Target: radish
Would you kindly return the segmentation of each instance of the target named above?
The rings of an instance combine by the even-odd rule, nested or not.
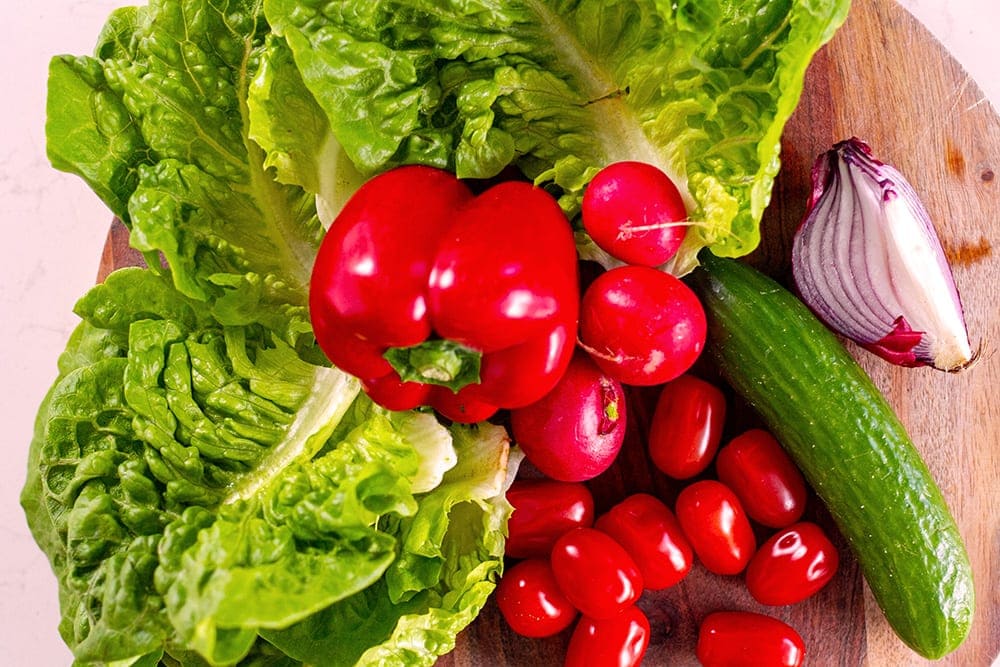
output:
[[[596,278],[587,289],[582,299],[580,325],[580,342],[603,371],[624,384],[646,386],[661,384],[677,378],[692,366],[704,347],[707,327],[705,313],[701,303],[691,289],[673,275],[652,268],[639,266],[624,266],[607,271]]]
[[[567,370],[553,390],[537,402],[510,412],[512,434],[528,460],[545,475],[559,481],[574,482],[584,481],[595,477],[610,467],[621,448],[624,438],[626,422],[626,408],[624,391],[620,383],[602,372],[585,353],[579,351],[574,354]]]
[[[651,164],[633,161],[615,162],[599,171],[586,188],[582,202],[582,218],[583,226],[597,245],[614,257],[628,264],[654,267],[663,264],[676,254],[687,230],[687,213],[681,194],[671,179],[662,171]]]

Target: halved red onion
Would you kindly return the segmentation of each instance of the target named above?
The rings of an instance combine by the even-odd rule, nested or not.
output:
[[[855,137],[837,144],[817,159],[812,169],[812,192],[806,217],[795,234],[792,255],[793,276],[801,298],[829,328],[893,363],[905,366],[929,365],[949,372],[967,366],[973,358],[961,301],[939,239],[919,197],[899,170],[874,158],[870,146]]]

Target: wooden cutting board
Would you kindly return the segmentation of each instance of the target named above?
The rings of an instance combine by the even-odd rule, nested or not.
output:
[[[901,169],[922,196],[952,261],[974,344],[982,347],[979,365],[959,374],[893,367],[851,345],[851,349],[897,410],[942,488],[968,545],[977,583],[978,610],[969,638],[962,647],[936,665],[988,666],[1000,652],[1000,397],[1000,358],[995,350],[1000,341],[1000,263],[993,249],[1000,232],[1000,120],[977,87],[936,40],[908,13],[891,0],[856,0],[848,21],[810,66],[801,103],[784,134],[781,172],[763,223],[763,245],[749,260],[780,279],[788,280],[791,235],[803,215],[810,188],[809,171],[814,158],[837,141],[854,135],[870,143],[876,155]],[[693,665],[698,622],[708,612],[719,609],[755,610],[774,615],[795,627],[806,641],[808,665],[929,665],[896,639],[867,590],[856,563],[819,502],[814,499],[806,515],[828,527],[841,551],[841,569],[832,583],[814,598],[789,608],[764,608],[749,598],[739,577],[717,577],[696,566],[685,581],[670,590],[645,594],[640,603],[652,623],[652,638],[644,665]],[[456,651],[438,661],[440,667],[523,665],[535,667],[561,664],[570,631],[546,640],[528,640],[510,632],[491,601],[476,622],[459,636]],[[650,491],[672,504],[680,486],[651,469],[642,442],[649,394],[637,397],[628,441],[616,466],[592,484],[599,511],[631,492]],[[101,262],[101,277],[113,268],[142,262],[128,246],[126,229],[114,226]],[[733,432],[753,423],[753,417],[735,403],[729,428]]]

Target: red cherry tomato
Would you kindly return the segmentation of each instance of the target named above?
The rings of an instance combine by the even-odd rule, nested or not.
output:
[[[648,646],[650,637],[650,624],[644,613],[634,605],[627,608],[621,613],[609,619],[595,619],[584,616],[579,621],[571,637],[564,662],[564,667],[632,667],[640,664]]]
[[[596,278],[585,291],[580,309],[580,340],[602,370],[624,384],[646,386],[668,382],[686,372],[696,360],[703,349],[707,327],[704,309],[694,292],[676,277],[659,270],[643,266],[624,266],[609,270]]]
[[[676,253],[686,233],[687,225],[682,222],[688,215],[681,195],[674,183],[664,172],[651,164],[632,161],[612,163],[599,171],[587,186],[582,202],[581,218],[584,226],[596,244],[610,254],[626,263],[653,266],[663,264]]]
[[[756,539],[748,519],[736,495],[725,485],[714,480],[702,480],[685,487],[678,496],[675,509],[677,518],[695,553],[706,569],[716,574],[731,575],[740,573],[746,566],[753,555],[756,547]]]
[[[804,643],[800,635],[792,628],[780,620],[764,615],[750,612],[722,611],[709,614],[701,624],[696,649],[697,658],[704,667],[797,667],[802,664],[805,652]]]
[[[578,482],[593,478],[611,466],[623,443],[627,418],[625,396],[621,384],[601,371],[584,352],[574,354],[565,372],[552,391],[534,403],[511,411],[511,427],[514,438],[530,461],[544,474],[557,480]]]
[[[514,509],[508,523],[508,536],[505,549],[506,556],[514,558],[548,557],[557,539],[570,530],[577,527],[590,527],[594,519],[594,501],[590,491],[584,484],[549,480],[516,480],[508,490],[505,496]]]
[[[653,462],[660,471],[676,479],[686,479],[701,473],[709,466],[717,451],[721,439],[726,410],[726,401],[722,391],[712,384],[691,375],[682,375],[664,386],[658,398],[651,422],[648,438],[649,453]]]
[[[716,461],[716,471],[719,479],[733,490],[740,499],[747,513],[751,518],[765,526],[776,528],[786,527],[798,521],[804,512],[807,498],[806,484],[801,472],[775,438],[769,432],[759,429],[751,429],[733,439],[720,449]]]
[[[653,496],[639,493],[629,496],[598,518],[595,527],[613,537],[632,557],[639,569],[646,589],[659,590],[675,585],[687,575],[692,565],[693,557],[692,550],[676,518],[666,505]]]
[[[746,583],[748,591],[759,602],[766,605],[789,605],[807,599],[825,586],[836,573],[839,562],[838,552],[821,528],[814,523],[800,522],[778,532],[765,542],[750,561],[746,571]]]
[[[504,573],[496,589],[497,605],[506,621],[515,632],[525,637],[545,637],[557,634],[569,626],[577,615],[577,610],[559,589],[548,560],[536,558],[520,561]]]
[[[606,619],[618,614],[631,605],[640,597],[643,587],[640,571],[627,551],[608,535],[592,528],[579,527],[572,530],[559,538],[553,548],[551,556],[551,564],[561,590],[580,612],[595,619]]]

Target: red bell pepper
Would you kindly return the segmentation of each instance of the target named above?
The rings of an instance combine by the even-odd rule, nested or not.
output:
[[[541,189],[520,181],[505,181],[477,195],[450,172],[423,166],[406,166],[377,175],[358,190],[332,224],[321,245],[312,274],[310,293],[310,314],[318,344],[334,365],[359,377],[373,400],[390,409],[408,409],[427,404],[454,421],[472,422],[485,419],[501,408],[521,407],[537,400],[553,387],[567,367],[575,344],[579,307],[577,259],[571,227],[554,198]]]

